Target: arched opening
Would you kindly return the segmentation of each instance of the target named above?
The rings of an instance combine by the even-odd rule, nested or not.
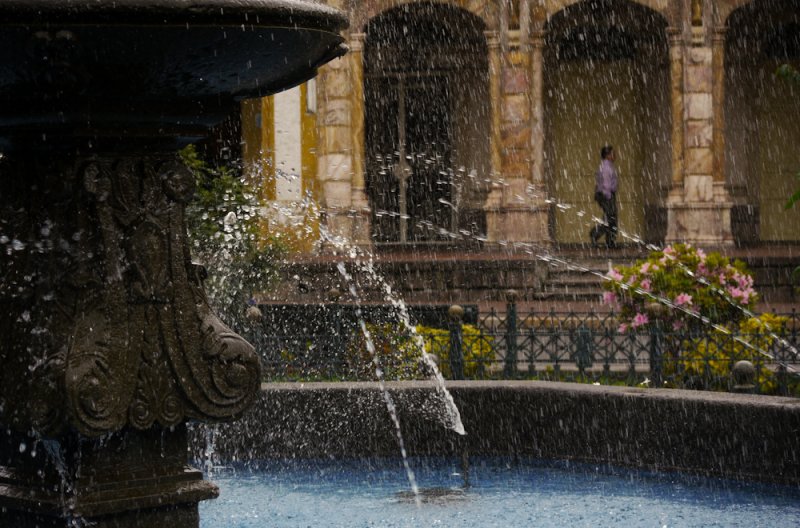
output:
[[[487,193],[489,118],[487,50],[481,20],[464,10],[443,4],[414,3],[392,9],[372,19],[367,26],[364,54],[366,188],[372,208],[373,240],[377,243],[432,243],[452,240],[460,231],[483,232],[485,223],[482,208]]]
[[[732,212],[734,235],[738,243],[743,244],[759,241],[800,241],[800,213],[795,209],[787,211],[783,206],[799,184],[795,176],[800,170],[800,83],[793,83],[776,76],[777,69],[785,63],[800,69],[800,0],[765,0],[751,3],[733,12],[729,18],[725,55],[725,85],[726,175],[736,204]]]
[[[670,178],[671,156],[671,124],[669,94],[669,53],[665,19],[655,11],[632,2],[621,0],[587,0],[571,5],[553,16],[549,22],[545,60],[545,135],[548,139],[545,151],[549,191],[558,203],[573,206],[554,208],[552,221],[553,237],[557,242],[588,242],[588,217],[601,214],[593,199],[594,175],[599,163],[599,150],[605,143],[615,146],[620,180],[618,196],[620,229],[650,241],[662,241],[667,227],[664,200]]]

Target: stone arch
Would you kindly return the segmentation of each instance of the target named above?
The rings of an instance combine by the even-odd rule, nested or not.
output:
[[[488,192],[483,183],[489,159],[487,131],[489,127],[488,51],[483,20],[453,4],[438,2],[415,2],[400,5],[371,18],[365,29],[364,53],[365,157],[365,185],[372,212],[372,239],[377,243],[436,243],[448,240],[451,233],[459,231],[482,232],[485,222],[482,206]]]
[[[663,16],[670,26],[677,26],[679,22],[680,12],[678,2],[667,0],[622,0],[622,1],[636,4],[649,9]],[[593,0],[561,0],[548,3],[546,13],[548,19],[554,16],[575,4]]]
[[[758,0],[718,0],[715,5],[716,9],[715,14],[715,22],[722,27],[727,26],[729,18],[733,12],[749,4],[760,1]]]
[[[457,7],[481,20],[486,30],[497,30],[499,22],[498,2],[491,0],[363,0],[351,14],[351,31],[364,33],[371,20],[390,10],[407,5],[420,4],[430,4]]]
[[[800,240],[800,214],[795,210],[784,211],[783,205],[797,187],[795,175],[800,168],[800,154],[795,147],[800,141],[800,132],[795,124],[800,120],[800,86],[778,79],[774,74],[779,66],[787,63],[800,70],[800,0],[755,0],[751,2],[740,2],[725,20],[728,27],[725,45],[725,175],[735,204],[732,213],[732,230],[738,244],[765,241],[779,242]]]
[[[618,197],[620,228],[653,243],[662,241],[666,233],[665,192],[671,177],[671,130],[668,21],[661,11],[629,0],[584,0],[570,4],[551,16],[546,25],[544,111],[546,146],[545,176],[550,194],[557,202],[574,206],[566,210],[555,210],[552,219],[553,238],[558,242],[577,243],[588,241],[587,219],[600,213],[593,201],[594,173],[598,167],[600,146],[610,143],[615,147],[620,178]]]

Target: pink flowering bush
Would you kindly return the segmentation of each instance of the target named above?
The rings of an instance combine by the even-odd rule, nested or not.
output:
[[[752,310],[757,300],[757,295],[753,288],[753,279],[742,262],[730,260],[716,252],[708,253],[687,244],[676,244],[651,253],[647,259],[630,266],[616,267],[610,270],[604,283],[604,302],[611,305],[619,314],[621,332],[644,327],[659,322],[665,331],[700,328],[710,323],[736,323],[746,318],[743,309]]]
[[[676,244],[650,254],[648,258],[633,265],[613,268],[607,275],[603,300],[618,312],[620,334],[659,325],[665,333],[665,373],[681,386],[712,388],[725,390],[730,379],[730,368],[737,360],[746,359],[756,364],[763,363],[776,335],[786,322],[786,318],[767,314],[756,317],[751,316],[758,298],[753,288],[753,279],[743,263],[730,260],[716,252],[708,253],[687,244]],[[759,371],[758,379],[761,392],[774,391],[777,385],[770,370],[762,367]],[[739,339],[730,339],[734,333]]]

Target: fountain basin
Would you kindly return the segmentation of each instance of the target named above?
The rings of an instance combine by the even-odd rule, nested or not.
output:
[[[0,135],[3,149],[41,144],[50,148],[73,144],[73,140],[146,137],[152,142],[155,134],[177,145],[204,136],[208,128],[228,116],[242,98],[268,95],[300,83],[314,76],[319,66],[346,51],[339,31],[348,25],[342,13],[323,5],[303,1],[267,0],[162,1],[122,0],[107,2],[40,0],[0,0]]]
[[[198,527],[197,502],[217,495],[217,488],[187,465],[186,420],[227,421],[239,416],[254,399],[260,385],[260,363],[253,347],[229,328],[212,312],[203,287],[204,269],[191,261],[184,210],[192,198],[196,179],[175,151],[187,142],[208,136],[211,128],[237,110],[239,100],[289,88],[313,76],[320,65],[345,52],[339,32],[348,23],[340,12],[305,0],[0,0],[0,290],[0,500],[0,526]]]
[[[423,382],[387,383],[397,406],[407,451],[416,456],[460,456],[464,451],[470,455],[519,456],[619,465],[659,471],[679,471],[689,474],[800,485],[800,450],[795,439],[800,423],[800,401],[790,398],[663,389],[642,389],[531,381],[467,381],[446,383],[461,413],[467,435],[463,437],[445,429],[437,418],[440,403],[431,385]],[[233,460],[258,460],[278,458],[326,458],[393,457],[399,453],[395,432],[377,383],[298,383],[263,385],[261,397],[244,419],[217,432],[214,447],[217,459],[222,465]],[[195,433],[195,457],[202,458],[205,437]]]

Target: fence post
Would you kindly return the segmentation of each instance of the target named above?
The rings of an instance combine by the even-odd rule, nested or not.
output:
[[[651,327],[650,353],[649,356],[651,384],[652,387],[659,388],[663,386],[663,345],[664,337],[660,321],[656,321]]]
[[[586,369],[591,367],[593,363],[594,353],[594,341],[592,331],[588,328],[584,322],[581,322],[575,333],[574,340],[575,352],[574,359],[580,375],[582,378],[586,378]]]
[[[462,306],[458,305],[453,305],[448,308],[449,324],[449,345],[449,359],[451,371],[451,378],[455,380],[464,380],[463,337],[463,333],[462,322],[464,314],[464,310]]]
[[[651,383],[650,387],[659,388],[663,387],[663,366],[664,344],[663,319],[666,309],[661,303],[655,302],[648,307],[653,323],[650,327],[650,339],[649,362]]]
[[[506,316],[506,351],[504,371],[505,378],[512,378],[516,376],[517,370],[517,325],[516,302],[519,294],[514,290],[506,290],[507,305]]]
[[[333,287],[327,291],[327,301],[323,306],[326,324],[322,336],[317,336],[316,341],[320,341],[321,349],[321,359],[326,365],[327,370],[326,375],[330,378],[347,375],[344,366],[344,354],[345,344],[343,325],[343,307],[339,303],[342,293],[338,288]]]

